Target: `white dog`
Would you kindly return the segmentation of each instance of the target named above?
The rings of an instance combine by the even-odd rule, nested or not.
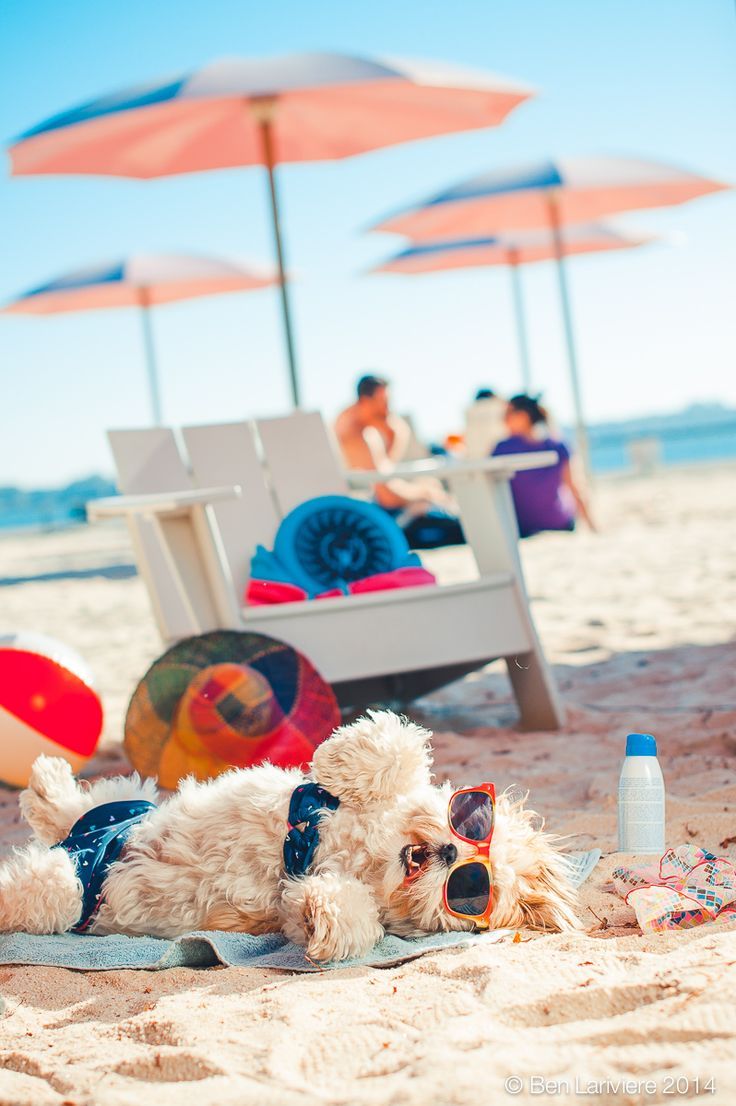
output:
[[[97,934],[124,933],[174,937],[194,930],[219,929],[257,934],[281,930],[317,961],[365,955],[386,931],[406,936],[473,927],[474,921],[449,913],[444,892],[449,870],[460,859],[476,855],[476,847],[454,836],[447,817],[452,787],[431,785],[429,732],[387,711],[340,728],[316,749],[310,776],[268,765],[227,772],[207,784],[185,779],[176,793],[156,806],[155,782],[131,776],[78,784],[64,760],[40,756],[34,765],[29,788],[20,795],[20,807],[36,838],[0,869],[0,930],[50,933],[82,928]],[[521,802],[499,796],[489,856],[492,888],[487,919],[490,926],[558,930],[579,928],[565,863],[549,836],[540,832]],[[112,863],[103,856],[98,871],[98,894],[91,909],[85,873],[93,852],[77,852],[68,842],[82,830],[104,837],[107,822],[124,802],[145,812],[132,820]]]

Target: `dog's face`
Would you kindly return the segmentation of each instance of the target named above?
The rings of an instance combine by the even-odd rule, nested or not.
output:
[[[444,903],[444,888],[449,870],[456,860],[474,857],[475,849],[452,834],[448,820],[448,803],[453,790],[449,784],[439,788],[427,786],[407,799],[395,832],[387,843],[384,855],[383,896],[389,931],[405,935],[451,930],[471,930],[474,923],[448,913]],[[566,876],[564,861],[552,846],[550,838],[535,827],[536,815],[524,809],[522,802],[501,794],[497,801],[495,826],[490,851],[493,909],[490,919],[490,928],[526,928],[557,931],[580,927],[574,912],[575,896]]]

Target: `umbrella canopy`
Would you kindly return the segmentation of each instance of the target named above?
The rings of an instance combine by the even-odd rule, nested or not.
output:
[[[124,260],[92,266],[69,273],[23,293],[0,310],[1,314],[25,314],[40,315],[124,307],[140,307],[153,422],[159,424],[162,420],[157,364],[149,309],[153,306],[181,300],[238,291],[250,291],[278,283],[275,272],[256,266],[246,266],[215,258],[169,254],[138,254]]]
[[[549,195],[554,197],[559,223],[583,223],[622,211],[673,205],[726,189],[731,186],[673,166],[655,161],[614,157],[563,157],[476,176],[383,220],[371,229],[406,235],[416,242],[462,236],[473,236],[550,226]]]
[[[727,189],[728,185],[658,161],[613,157],[562,157],[476,176],[380,222],[371,229],[408,235],[414,241],[492,234],[545,227],[550,229],[555,250],[560,299],[575,412],[578,444],[586,471],[590,472],[571,306],[565,264],[565,246],[561,228],[566,224],[583,222],[622,211],[679,204],[703,195]]]
[[[273,123],[273,151],[276,162],[298,162],[342,158],[410,140],[501,124],[512,109],[533,94],[530,88],[489,73],[436,62],[361,57],[332,53],[301,53],[269,58],[223,58],[192,72],[162,82],[133,88],[91,101],[57,115],[26,131],[10,149],[13,174],[88,173],[142,178],[264,163],[261,124],[265,116]]]
[[[25,292],[1,309],[0,314],[48,314],[134,306],[151,306],[187,299],[230,292],[254,290],[275,284],[278,279],[273,271],[249,265],[245,266],[214,258],[169,254],[138,254],[124,260],[92,266],[72,272]]]
[[[274,167],[279,163],[344,158],[373,149],[437,135],[500,125],[512,109],[532,95],[530,88],[485,72],[440,63],[351,56],[333,53],[303,53],[263,59],[225,59],[165,81],[131,89],[88,102],[49,119],[25,132],[10,149],[13,174],[88,173],[143,178],[262,163],[267,169],[292,399],[297,407],[300,397]]]
[[[497,237],[449,239],[410,246],[375,268],[372,272],[413,275],[462,268],[483,267],[504,265],[510,267],[523,389],[528,392],[531,387],[531,374],[525,306],[518,269],[519,265],[549,260],[556,257],[555,240],[550,230],[539,230],[504,234]],[[631,231],[609,224],[597,223],[562,228],[561,233],[565,253],[569,255],[637,247],[659,240],[659,236],[639,231]]]
[[[402,274],[419,274],[459,268],[525,264],[553,259],[556,255],[553,237],[549,229],[524,232],[500,234],[496,237],[485,237],[443,240],[418,244],[404,249],[375,268],[374,272]],[[562,231],[562,241],[567,255],[631,248],[660,240],[658,235],[622,229],[611,224],[596,223],[565,227]]]

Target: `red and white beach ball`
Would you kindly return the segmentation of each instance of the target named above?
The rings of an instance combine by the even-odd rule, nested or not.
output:
[[[0,780],[13,786],[26,787],[33,761],[42,753],[64,757],[76,773],[94,753],[102,730],[103,714],[100,700],[94,689],[92,674],[83,660],[75,651],[57,640],[40,635],[21,633],[0,636]]]

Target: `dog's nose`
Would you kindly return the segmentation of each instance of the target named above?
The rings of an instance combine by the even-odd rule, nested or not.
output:
[[[439,854],[444,863],[449,867],[457,860],[457,847],[453,844],[447,844],[442,847]]]

